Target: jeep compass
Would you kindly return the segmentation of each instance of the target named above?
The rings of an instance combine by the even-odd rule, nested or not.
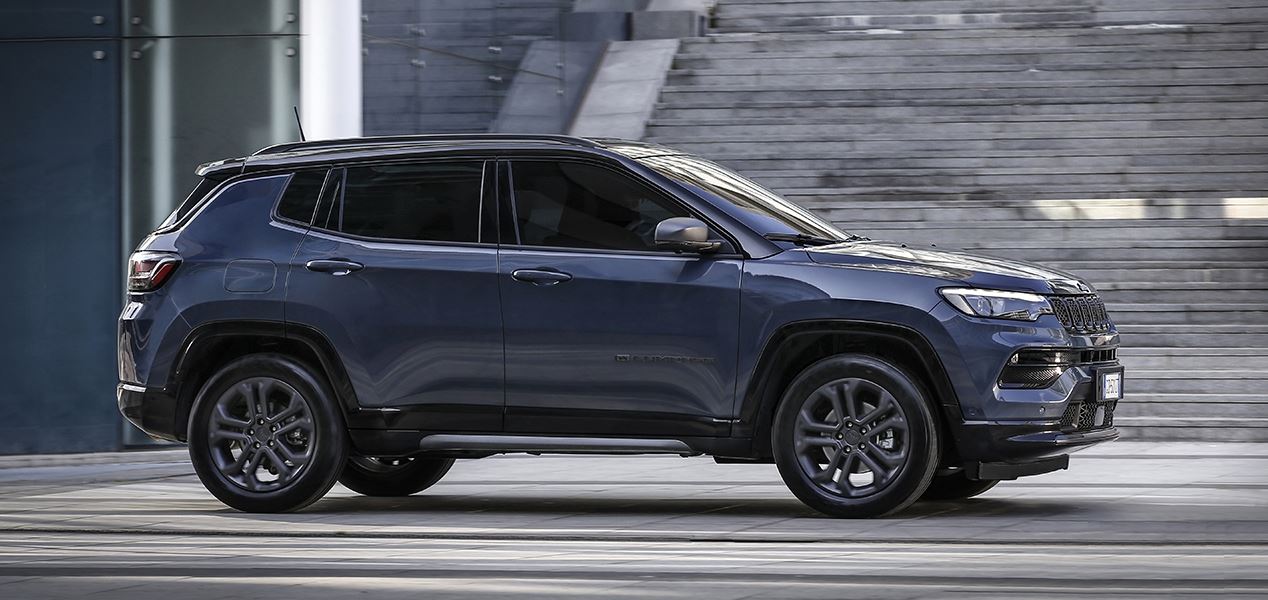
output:
[[[773,462],[790,490],[808,506],[835,517],[870,517],[894,513],[921,499],[968,499],[1005,480],[1067,468],[1070,451],[1118,437],[1112,416],[1123,389],[1117,333],[1093,287],[1073,275],[1023,262],[868,239],[845,231],[723,166],[670,148],[637,142],[544,135],[471,134],[366,138],[289,143],[199,167],[200,184],[129,257],[126,302],[119,320],[119,410],[153,437],[187,443],[194,469],[209,491],[231,508],[264,512],[296,510],[322,497],[337,481],[361,495],[412,495],[438,482],[457,460],[506,453],[545,453],[709,455],[721,463]]]

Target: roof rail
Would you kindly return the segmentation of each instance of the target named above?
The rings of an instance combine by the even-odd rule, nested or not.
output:
[[[275,154],[299,150],[378,145],[406,144],[410,143],[455,140],[500,140],[513,141],[517,140],[550,141],[586,147],[599,147],[599,144],[584,138],[555,134],[470,133],[465,134],[425,134],[382,136],[291,142],[272,145],[256,151],[252,156]]]

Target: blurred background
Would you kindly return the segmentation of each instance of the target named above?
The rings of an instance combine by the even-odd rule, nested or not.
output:
[[[127,253],[193,189],[197,164],[251,153],[262,146],[299,138],[293,108],[298,106],[308,138],[444,132],[536,132],[646,139],[698,153],[732,166],[857,234],[1039,261],[1081,274],[1100,288],[1121,331],[1127,379],[1116,421],[1129,439],[1268,442],[1268,0],[1260,0],[270,0],[8,0],[0,6],[0,236],[7,262],[3,303],[6,332],[0,354],[0,454],[100,451],[152,443],[122,422],[115,407],[115,329]]]

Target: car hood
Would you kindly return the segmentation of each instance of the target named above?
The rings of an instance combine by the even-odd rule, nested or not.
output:
[[[1095,291],[1092,286],[1074,275],[1037,264],[958,251],[951,251],[932,248],[916,248],[903,244],[869,240],[806,248],[809,257],[816,263],[849,268],[880,270],[941,278],[975,287],[1050,294],[1068,294],[1091,293]]]

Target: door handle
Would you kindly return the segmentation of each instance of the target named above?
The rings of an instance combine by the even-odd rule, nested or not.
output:
[[[338,259],[323,259],[319,260],[310,260],[305,265],[308,270],[316,272],[329,273],[336,276],[343,276],[362,269],[364,265],[353,261]]]
[[[545,268],[540,268],[536,269],[517,269],[512,272],[512,278],[517,281],[529,283],[541,286],[553,285],[571,280],[572,276],[570,274]]]

